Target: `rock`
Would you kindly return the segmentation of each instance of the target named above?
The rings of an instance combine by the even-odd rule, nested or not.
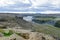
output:
[[[22,37],[17,35],[18,34],[14,34],[9,37],[10,39],[11,40],[27,40]]]
[[[53,38],[55,37],[53,37],[49,35],[37,32],[30,32],[28,33],[21,33],[17,34],[15,33],[7,37],[0,37],[1,40],[57,40]],[[1,36],[3,36],[2,34]]]
[[[41,33],[36,32],[32,32],[31,34],[30,32],[30,39],[28,40],[57,40],[55,39],[51,36]]]
[[[3,37],[4,36],[1,32],[0,35],[0,37]]]
[[[29,39],[29,33],[19,33],[18,35],[24,38],[25,39]]]

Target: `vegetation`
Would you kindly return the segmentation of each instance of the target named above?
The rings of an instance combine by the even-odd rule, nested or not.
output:
[[[7,30],[9,31],[1,29],[0,28],[0,33],[1,33],[5,36],[9,36],[13,34],[13,31],[11,30]],[[6,33],[6,31],[7,31],[7,32]]]
[[[35,31],[43,33],[48,34],[52,36],[60,38],[60,28],[57,27],[60,27],[60,20],[59,22],[60,19],[58,19],[55,17],[36,17],[32,20],[37,23],[33,24],[36,26],[33,27],[33,31]],[[54,24],[56,25],[47,24],[43,24],[41,23],[50,22],[48,21],[58,21]],[[57,19],[58,20],[56,20],[56,19]],[[39,24],[38,25],[38,23],[39,23]]]
[[[37,23],[44,23],[49,21],[51,20],[42,20],[34,19],[31,21],[33,21]]]
[[[60,39],[60,28],[57,28],[51,25],[47,24],[35,24],[33,28],[33,31],[37,31],[38,32],[47,34],[55,37],[59,37]]]
[[[15,33],[16,34],[24,38],[25,39],[29,39],[29,34],[27,33],[21,33],[13,32],[13,30],[8,30],[0,29],[0,33],[4,34],[2,35],[6,37],[7,37]]]
[[[47,17],[43,17],[37,16],[39,17],[36,16],[32,21],[36,22],[37,23],[45,23],[53,20],[57,17],[49,17],[51,16]]]
[[[60,20],[56,22],[54,26],[57,27],[59,27],[60,29]]]
[[[51,16],[34,16],[34,18],[51,18],[55,19],[57,17]]]
[[[13,34],[13,31],[11,30],[8,31],[10,32],[3,32],[4,36],[9,36]]]

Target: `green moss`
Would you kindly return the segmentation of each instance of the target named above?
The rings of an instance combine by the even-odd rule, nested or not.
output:
[[[9,36],[13,34],[13,31],[11,30],[10,29],[8,33],[4,32],[3,31],[4,36]]]

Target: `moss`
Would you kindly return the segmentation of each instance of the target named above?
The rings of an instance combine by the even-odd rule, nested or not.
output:
[[[13,31],[11,30],[10,29],[8,33],[4,32],[3,31],[4,36],[9,36],[13,34]]]

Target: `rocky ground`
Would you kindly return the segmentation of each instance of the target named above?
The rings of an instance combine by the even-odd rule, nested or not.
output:
[[[3,30],[7,31],[8,34],[8,30],[12,30],[14,33],[11,35],[7,37],[6,37],[2,35],[0,38],[0,40],[57,40],[55,38],[49,35],[43,34],[44,33],[35,32],[31,32],[30,30],[18,29],[5,29]],[[1,34],[0,33],[0,35],[1,35]]]

